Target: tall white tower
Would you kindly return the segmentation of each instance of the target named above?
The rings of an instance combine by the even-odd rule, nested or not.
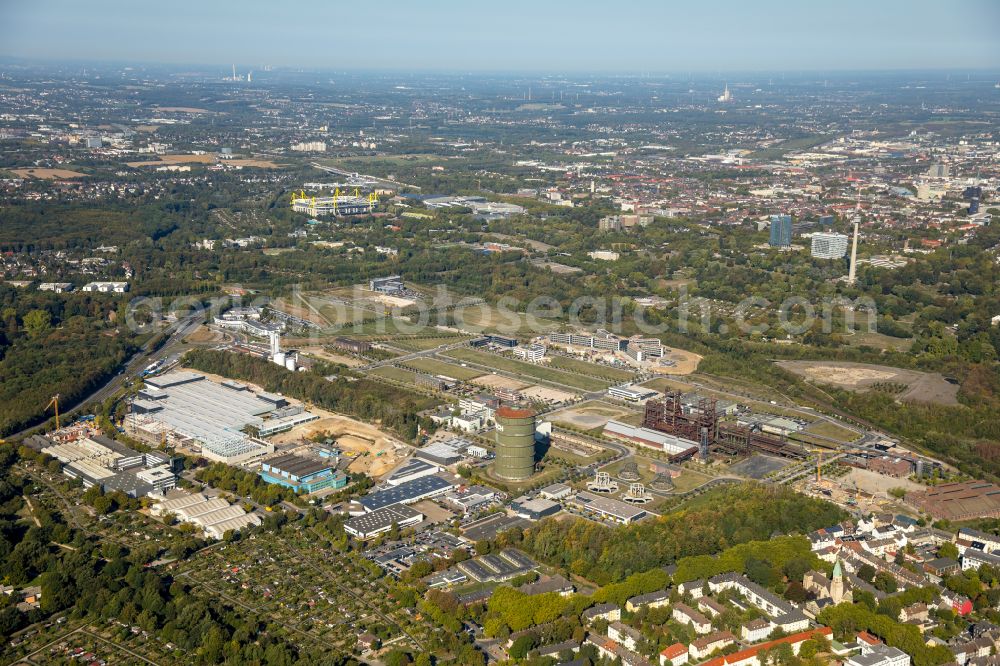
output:
[[[232,64],[232,81],[236,81],[237,80],[236,73],[235,64]]]
[[[858,185],[856,208],[854,219],[854,229],[851,254],[848,281],[848,285],[853,286],[856,280],[856,274],[857,248],[859,232],[860,210],[861,185],[859,180]]]
[[[273,359],[280,352],[280,335],[278,331],[273,331],[269,333],[270,345],[270,353]]]
[[[854,229],[848,280],[848,284],[852,286],[855,284],[856,276],[857,247],[858,243],[859,225],[859,220],[855,216],[854,223]]]

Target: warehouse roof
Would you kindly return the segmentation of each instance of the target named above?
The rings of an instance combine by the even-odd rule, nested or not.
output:
[[[366,536],[390,528],[393,523],[399,524],[423,518],[423,514],[413,508],[400,504],[393,504],[360,516],[349,519],[345,524],[345,528],[349,528],[353,532],[362,536]]]
[[[176,372],[146,380],[147,386],[144,393],[157,398],[156,405],[162,407],[149,416],[155,420],[164,423],[177,432],[203,442],[228,439],[239,433],[248,424],[260,427],[263,423],[260,416],[274,410],[275,405],[249,391],[236,389],[207,379],[202,375],[188,372]]]
[[[315,474],[332,468],[331,463],[309,458],[294,454],[286,454],[271,458],[263,461],[262,465],[266,466],[275,471],[285,472],[297,478],[301,478]]]
[[[361,498],[359,502],[370,512],[397,503],[409,503],[431,495],[443,492],[452,487],[452,483],[436,475],[431,475],[402,483],[394,487],[373,493]]]

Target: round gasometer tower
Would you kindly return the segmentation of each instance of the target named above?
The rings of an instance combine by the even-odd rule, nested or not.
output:
[[[533,474],[535,461],[535,414],[533,410],[502,406],[495,412],[496,428],[496,457],[494,471],[497,477],[509,480],[526,480]]]

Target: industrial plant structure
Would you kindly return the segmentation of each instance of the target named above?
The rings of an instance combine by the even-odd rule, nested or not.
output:
[[[519,481],[527,479],[534,473],[535,457],[535,413],[531,410],[502,406],[495,412],[496,428],[496,453],[495,474],[502,479]]]
[[[667,391],[662,400],[650,400],[646,404],[642,427],[670,434],[682,439],[697,442],[702,457],[707,458],[710,448],[727,454],[744,455],[757,452],[793,458],[805,457],[806,452],[790,443],[782,436],[775,436],[764,433],[758,428],[720,422],[715,399],[702,397],[695,405],[684,405],[682,392],[676,391]],[[677,462],[674,458],[683,459],[675,455],[670,461]]]

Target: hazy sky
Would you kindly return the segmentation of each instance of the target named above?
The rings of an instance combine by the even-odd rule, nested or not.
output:
[[[430,69],[456,71],[497,70],[637,72],[844,69],[1000,68],[1000,0],[616,0],[599,2],[591,0],[382,0],[377,2],[225,0],[0,0],[0,55],[49,60],[71,59],[257,66],[261,64],[341,69]]]

